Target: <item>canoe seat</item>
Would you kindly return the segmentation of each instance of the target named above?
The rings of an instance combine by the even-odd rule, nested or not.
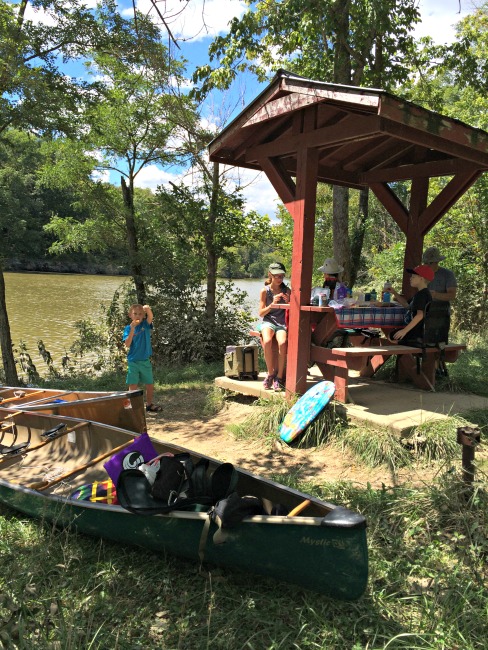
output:
[[[8,445],[0,444],[0,454],[3,456],[15,455],[20,453],[29,446],[29,442],[25,442],[10,446]]]
[[[134,514],[147,515],[165,514],[175,510],[205,511],[209,510],[212,505],[212,499],[208,497],[192,497],[181,500],[169,505],[160,500],[156,499],[152,496],[152,487],[144,473],[137,469],[130,469],[122,471],[118,478],[117,487],[117,496],[119,505]]]

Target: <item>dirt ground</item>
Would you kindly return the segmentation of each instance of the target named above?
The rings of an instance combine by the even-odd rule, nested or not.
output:
[[[152,436],[196,451],[225,462],[230,462],[253,473],[266,476],[291,473],[302,481],[322,482],[344,480],[352,481],[365,487],[369,483],[374,487],[389,486],[401,483],[416,483],[426,480],[425,467],[422,471],[422,476],[417,476],[415,470],[402,472],[395,476],[385,467],[369,469],[357,464],[348,453],[329,446],[321,448],[293,448],[279,441],[278,435],[272,449],[259,441],[236,439],[227,429],[227,425],[241,422],[250,415],[252,408],[252,401],[248,398],[226,400],[226,407],[215,416],[194,418],[193,412],[201,410],[195,407],[195,397],[190,390],[186,396],[179,394],[173,398],[166,398],[161,401],[163,412],[147,414],[148,433]]]

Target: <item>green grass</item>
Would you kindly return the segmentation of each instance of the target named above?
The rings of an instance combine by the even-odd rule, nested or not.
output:
[[[329,413],[329,420],[317,421],[318,432],[307,444],[339,444],[362,456],[361,463],[397,466],[408,460],[421,473],[425,462],[438,468],[435,479],[415,487],[399,486],[376,489],[342,481],[328,483],[300,482],[297,475],[280,475],[279,480],[308,493],[363,513],[367,517],[370,573],[367,591],[359,601],[352,603],[334,601],[317,594],[259,576],[206,566],[201,573],[196,563],[78,535],[75,531],[63,531],[0,507],[0,648],[11,650],[220,650],[414,650],[484,650],[488,633],[488,613],[486,596],[488,547],[488,472],[479,461],[473,490],[466,489],[460,473],[460,447],[454,441],[456,428],[469,421],[479,425],[484,437],[488,422],[487,411],[472,411],[463,418],[453,417],[441,423],[424,423],[409,441],[398,441],[380,430],[348,425]],[[179,403],[188,399],[195,415],[202,414],[210,401],[214,410],[221,404],[221,397],[207,394],[213,378],[222,368],[200,365],[183,368],[156,369],[156,395]],[[271,441],[288,406],[278,398],[270,405],[258,404],[256,418],[242,435]],[[83,387],[90,390],[124,388],[124,376],[104,376],[96,385],[87,380]]]
[[[0,508],[0,638],[4,648],[132,650],[156,648],[207,649],[328,649],[405,648],[474,650],[484,648],[488,630],[486,606],[488,500],[485,483],[468,499],[455,473],[448,472],[432,485],[416,489],[359,489],[346,482],[317,485],[308,482],[295,487],[363,512],[367,518],[371,569],[368,590],[356,603],[337,602],[289,585],[252,575],[207,567],[199,574],[197,564],[92,539],[34,522]]]

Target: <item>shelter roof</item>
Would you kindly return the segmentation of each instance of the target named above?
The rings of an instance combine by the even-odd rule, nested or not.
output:
[[[383,90],[340,85],[310,80],[280,69],[267,88],[232,121],[209,145],[210,159],[215,162],[269,172],[269,161],[282,178],[296,175],[298,151],[304,147],[318,149],[319,163],[317,181],[357,188],[383,183],[488,170],[488,133],[452,118],[446,117],[399,98]]]

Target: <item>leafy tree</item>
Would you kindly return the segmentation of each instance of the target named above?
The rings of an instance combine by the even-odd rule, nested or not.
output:
[[[310,78],[343,84],[370,85],[389,89],[407,78],[409,71],[408,63],[415,50],[415,42],[409,32],[420,18],[416,0],[331,0],[319,2],[315,0],[245,0],[249,8],[240,20],[236,18],[231,22],[228,34],[215,38],[209,50],[211,64],[197,68],[193,79],[200,84],[196,96],[202,96],[214,87],[227,88],[241,71],[248,69],[263,81],[272,73],[283,67]],[[333,231],[335,256],[345,263],[347,279],[354,280],[368,216],[367,192],[360,200],[352,235],[355,259],[351,254],[351,243],[349,235],[349,196],[346,188],[334,187]]]
[[[123,22],[116,12],[115,4],[111,0],[101,3],[96,13],[77,0],[70,2],[68,7],[61,0],[22,0],[17,4],[0,0],[0,137],[4,137],[6,130],[13,127],[23,130],[47,134],[71,133],[76,130],[80,107],[92,100],[86,84],[76,82],[58,69],[59,62],[79,57],[96,48],[109,48],[114,42],[113,35],[121,36]],[[8,317],[3,292],[0,290],[0,340],[6,379],[9,384],[18,385],[18,379],[8,334]],[[43,23],[35,23],[28,19],[28,9],[44,11],[48,19]]]
[[[220,259],[226,259],[231,248],[265,236],[269,226],[268,217],[262,217],[255,212],[245,213],[243,199],[239,192],[230,192],[225,189],[225,179],[219,178],[219,165],[209,165],[212,172],[211,178],[208,174],[203,175],[201,185],[189,187],[183,184],[172,185],[170,189],[159,187],[158,195],[161,207],[160,222],[164,235],[163,254],[155,257],[165,268],[166,272],[153,282],[158,286],[161,282],[165,291],[180,291],[189,284],[199,284],[204,278],[206,282],[206,318],[210,327],[215,326],[217,268]]]
[[[143,251],[140,250],[140,234],[137,226],[135,198],[135,181],[142,169],[149,165],[166,165],[180,161],[187,154],[180,145],[182,128],[193,128],[197,118],[192,103],[182,94],[176,92],[174,86],[182,83],[183,64],[167,57],[166,49],[159,41],[159,33],[146,24],[146,32],[142,31],[142,22],[138,17],[138,52],[125,59],[115,54],[96,55],[90,66],[94,73],[103,76],[102,100],[91,107],[86,116],[90,129],[87,140],[91,148],[102,152],[103,160],[96,165],[99,170],[107,170],[120,174],[120,185],[130,268],[139,302],[145,303],[145,293]]]

